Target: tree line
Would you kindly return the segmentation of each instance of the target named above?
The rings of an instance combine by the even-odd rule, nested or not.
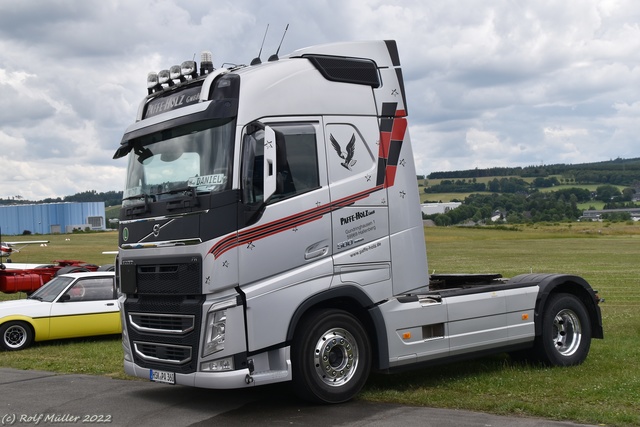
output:
[[[122,200],[123,192],[121,191],[117,191],[97,192],[93,190],[78,193],[69,196],[53,198],[47,198],[37,201],[26,200],[19,195],[7,198],[0,198],[0,205],[31,204],[73,202],[105,202],[105,207],[120,205]]]
[[[595,194],[583,188],[571,188],[545,192],[540,191],[484,194],[472,194],[465,198],[461,206],[442,214],[424,215],[424,219],[432,219],[436,225],[445,226],[465,223],[471,221],[475,223],[506,222],[512,224],[516,224],[540,222],[551,222],[574,221],[581,218],[583,211],[576,205],[594,200],[605,201],[604,209],[640,208],[638,204],[631,202],[631,192],[624,193],[617,187],[608,184],[597,187]],[[607,215],[604,219],[619,220],[630,220],[630,214],[626,212],[616,212]],[[498,217],[494,222],[491,217]]]
[[[555,177],[543,178],[545,177],[537,177],[530,183],[520,178],[512,177],[504,177],[500,179],[496,178],[486,183],[477,182],[476,178],[472,178],[468,181],[465,179],[452,180],[444,179],[438,184],[431,185],[423,189],[424,193],[457,193],[484,192],[486,191],[498,193],[529,193],[537,189],[546,188],[550,188],[565,183],[565,180],[559,180]]]
[[[626,159],[617,158],[609,161],[579,164],[574,165],[560,164],[519,167],[498,167],[482,169],[473,169],[442,172],[434,172],[427,175],[427,179],[468,179],[486,177],[507,177],[511,176],[523,178],[546,178],[553,175],[560,176],[568,183],[572,182],[581,184],[588,183],[619,185],[631,185],[636,181],[640,181],[640,158]]]

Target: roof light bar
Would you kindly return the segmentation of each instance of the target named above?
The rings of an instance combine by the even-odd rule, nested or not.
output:
[[[176,81],[185,82],[189,79],[196,79],[198,76],[198,70],[196,61],[192,60],[188,60],[179,65],[175,65],[168,69],[163,70],[157,73],[151,71],[147,77],[147,86],[149,94],[174,86]],[[201,56],[200,75],[203,76],[214,71],[212,60],[212,55],[210,51],[203,51]]]

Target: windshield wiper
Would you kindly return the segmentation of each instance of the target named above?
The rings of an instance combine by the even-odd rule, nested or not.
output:
[[[197,196],[197,192],[195,187],[187,186],[183,186],[162,192],[154,194],[157,195],[169,195],[181,193],[184,197],[188,197],[190,201],[191,200],[196,201],[190,207],[195,207],[199,206],[199,202]],[[185,208],[185,199],[168,200],[166,207],[169,210],[181,208]]]
[[[155,202],[157,198],[156,195],[149,195],[145,193],[141,194],[127,197],[122,199],[123,201],[137,199],[143,199],[143,204],[136,204],[130,207],[131,208],[127,207],[125,211],[127,216],[131,216],[146,213],[150,211],[149,201]]]
[[[188,186],[182,186],[170,189],[166,191],[155,193],[154,196],[172,194],[182,193],[186,193],[189,192],[189,195],[193,196],[195,192],[195,188],[187,185]]]
[[[32,299],[40,301],[43,301],[43,298],[39,296],[37,296],[31,295],[26,298],[28,299]]]

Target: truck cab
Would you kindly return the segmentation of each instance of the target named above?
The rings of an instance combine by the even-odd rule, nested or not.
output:
[[[397,47],[394,40],[329,44],[305,48],[267,63],[216,69],[209,65],[197,74],[193,60],[148,77],[148,95],[141,103],[136,122],[127,129],[114,158],[128,156],[126,186],[120,215],[118,273],[121,296],[125,372],[160,382],[211,388],[238,388],[291,380],[302,396],[314,401],[333,403],[348,400],[362,388],[370,370],[391,371],[471,353],[541,347],[535,341],[557,320],[535,321],[543,315],[546,298],[555,303],[558,289],[576,299],[558,305],[581,333],[570,355],[552,363],[573,364],[585,359],[591,337],[603,335],[596,294],[583,279],[561,275],[521,276],[507,281],[498,276],[429,276],[413,155],[408,131],[406,97]]]

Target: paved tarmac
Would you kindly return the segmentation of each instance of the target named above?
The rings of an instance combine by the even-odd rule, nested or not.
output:
[[[296,426],[356,426],[379,427],[393,426],[482,427],[573,427],[585,425],[566,422],[557,422],[533,418],[504,417],[472,412],[372,403],[355,400],[345,404],[325,406],[310,405],[302,402],[292,395],[287,386],[281,384],[242,390],[209,390],[158,384],[142,381],[128,381],[88,375],[63,375],[42,371],[28,371],[0,368],[0,425],[36,425],[109,424],[113,426],[247,426],[281,425]]]

